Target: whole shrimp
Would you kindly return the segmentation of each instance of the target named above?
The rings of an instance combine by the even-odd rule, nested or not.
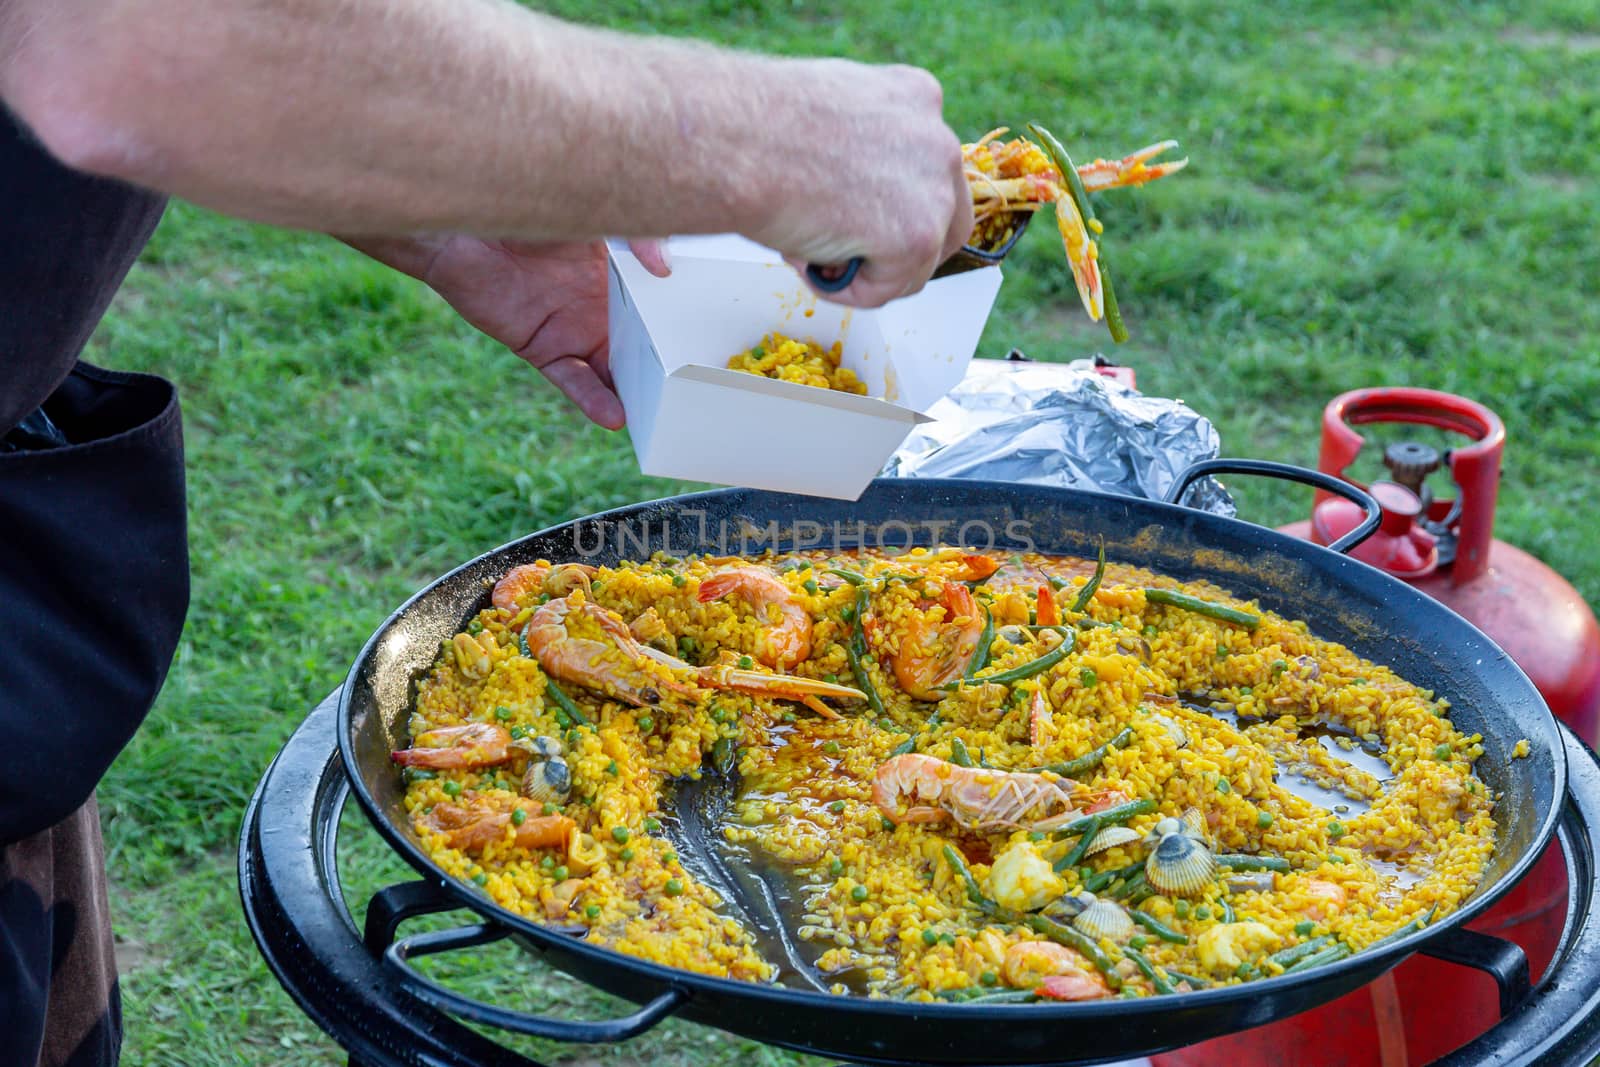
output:
[[[959,583],[947,582],[943,587],[939,602],[944,608],[944,621],[934,622],[920,613],[907,624],[899,646],[891,660],[891,667],[900,688],[915,699],[936,701],[943,697],[940,687],[960,676],[973,659],[983,627],[983,619],[969,589]]]
[[[433,769],[469,769],[501,764],[512,758],[513,738],[503,726],[486,723],[470,723],[463,725],[441,727],[421,732],[413,738],[413,747],[391,752],[392,761],[406,766]]]
[[[696,694],[694,688],[673,678],[669,671],[660,670],[660,654],[639,643],[619,616],[583,599],[580,591],[560,599],[547,602],[534,613],[523,632],[530,653],[550,677],[602,691],[635,706],[653,706],[660,702],[662,689],[688,696]],[[569,631],[569,620],[574,616],[590,621],[601,631],[601,638],[573,637]]]
[[[541,815],[539,806],[524,798],[517,798],[512,809],[495,809],[481,803],[467,804],[438,803],[418,820],[420,825],[444,835],[449,846],[467,852],[480,852],[489,845],[504,838],[508,827],[514,827],[514,844],[524,849],[565,847],[576,826],[575,820],[563,815]],[[516,810],[524,811],[523,822],[517,824],[513,815]]]
[[[746,566],[725,570],[711,576],[700,584],[697,597],[703,604],[732,594],[746,602],[769,623],[760,633],[754,654],[765,665],[777,669],[791,668],[811,655],[812,617],[790,588],[774,575],[764,569]]]
[[[905,753],[891,758],[879,766],[873,781],[873,802],[891,822],[932,823],[951,820],[970,830],[1023,829],[1044,831],[1059,827],[1083,814],[1069,792],[1077,783],[1054,775],[965,767],[921,753]]]

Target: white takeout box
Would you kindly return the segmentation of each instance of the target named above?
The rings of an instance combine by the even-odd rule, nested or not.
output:
[[[930,419],[924,412],[963,378],[1001,283],[999,268],[986,268],[932,281],[918,294],[872,310],[854,310],[817,299],[778,254],[735,235],[671,239],[672,276],[663,280],[650,275],[620,241],[610,245],[609,315],[611,367],[640,467],[645,474],[855,500],[913,427]],[[868,395],[860,396],[728,370],[727,361],[774,331],[825,346],[842,341],[842,362],[867,385]]]

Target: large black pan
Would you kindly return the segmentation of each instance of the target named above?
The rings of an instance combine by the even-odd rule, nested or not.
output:
[[[1552,834],[1565,784],[1565,756],[1555,721],[1531,683],[1501,650],[1463,619],[1404,584],[1346,556],[1255,525],[1169,504],[1060,489],[967,481],[880,480],[856,504],[734,489],[637,505],[555,527],[490,552],[436,581],[401,607],[365,645],[344,686],[339,709],[340,750],[359,801],[379,831],[436,889],[488,918],[486,925],[415,936],[389,946],[387,959],[423,998],[471,1018],[563,1040],[613,1040],[638,1032],[673,1013],[765,1042],[865,1062],[929,1064],[1088,1062],[1148,1053],[1271,1021],[1325,1002],[1371,980],[1429,941],[1437,943],[1504,893],[1524,874]],[[422,852],[402,808],[402,786],[388,753],[401,746],[416,684],[445,640],[485,604],[489,585],[511,566],[543,557],[603,562],[645,557],[653,551],[728,553],[821,544],[985,543],[992,534],[996,548],[1090,556],[1103,537],[1108,557],[1186,579],[1206,578],[1285,616],[1306,619],[1316,634],[1342,643],[1451,699],[1456,726],[1484,737],[1478,772],[1496,794],[1499,838],[1481,887],[1459,912],[1404,940],[1306,973],[1170,997],[1081,1003],[970,1007],[841,996],[699,976],[614,953],[509,913],[472,887],[448,878]],[[408,957],[509,935],[563,970],[645,1006],[632,1016],[598,1023],[573,1023],[478,1005],[435,985],[405,964]],[[1531,745],[1527,759],[1510,757],[1519,738]]]

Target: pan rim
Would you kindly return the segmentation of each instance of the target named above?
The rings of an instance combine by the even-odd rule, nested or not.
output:
[[[1428,942],[1471,921],[1522,882],[1553,837],[1567,790],[1567,761],[1557,720],[1527,675],[1502,648],[1469,621],[1401,581],[1357,559],[1257,524],[1158,501],[1088,490],[971,479],[925,478],[878,478],[871,483],[863,496],[883,487],[918,486],[930,493],[943,489],[1005,493],[1023,489],[1072,499],[1136,505],[1175,515],[1204,516],[1205,521],[1237,526],[1281,540],[1284,546],[1332,560],[1377,579],[1402,596],[1413,597],[1468,627],[1537,698],[1545,750],[1551,753],[1552,804],[1540,814],[1531,842],[1492,886],[1475,893],[1450,916],[1374,951],[1369,949],[1311,971],[1179,994],[1180,1000],[1160,996],[1075,1002],[1040,1001],[1026,1004],[970,1004],[834,994],[701,974],[628,955],[543,926],[501,907],[485,894],[448,875],[386,818],[355,767],[352,697],[378,644],[413,605],[456,576],[530,540],[569,530],[582,523],[603,523],[661,507],[683,508],[701,502],[734,498],[805,499],[771,491],[725,488],[662,497],[567,520],[532,532],[488,550],[430,581],[391,613],[365,641],[347,676],[338,698],[338,744],[351,790],[373,828],[418,872],[435,881],[465,907],[512,930],[514,934],[651,980],[662,987],[705,988],[718,994],[881,1017],[974,1019],[980,1011],[1005,1017],[1059,1020],[1085,1016],[1137,1016],[1169,1010],[1176,1004],[1197,1010],[1245,999],[1301,989],[1359,971],[1372,973],[1361,984],[1387,971]]]

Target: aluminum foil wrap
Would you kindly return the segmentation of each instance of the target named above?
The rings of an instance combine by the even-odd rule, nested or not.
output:
[[[1221,439],[1209,421],[1178,400],[1149,397],[1095,372],[1092,361],[1057,364],[1030,361],[1015,355],[1007,360],[977,359],[953,391],[927,411],[936,420],[916,427],[882,469],[885,476],[987,479],[1095,490],[1160,500],[1190,463],[1217,457]],[[1228,517],[1234,514],[1232,498],[1210,477],[1195,482],[1184,503]]]

